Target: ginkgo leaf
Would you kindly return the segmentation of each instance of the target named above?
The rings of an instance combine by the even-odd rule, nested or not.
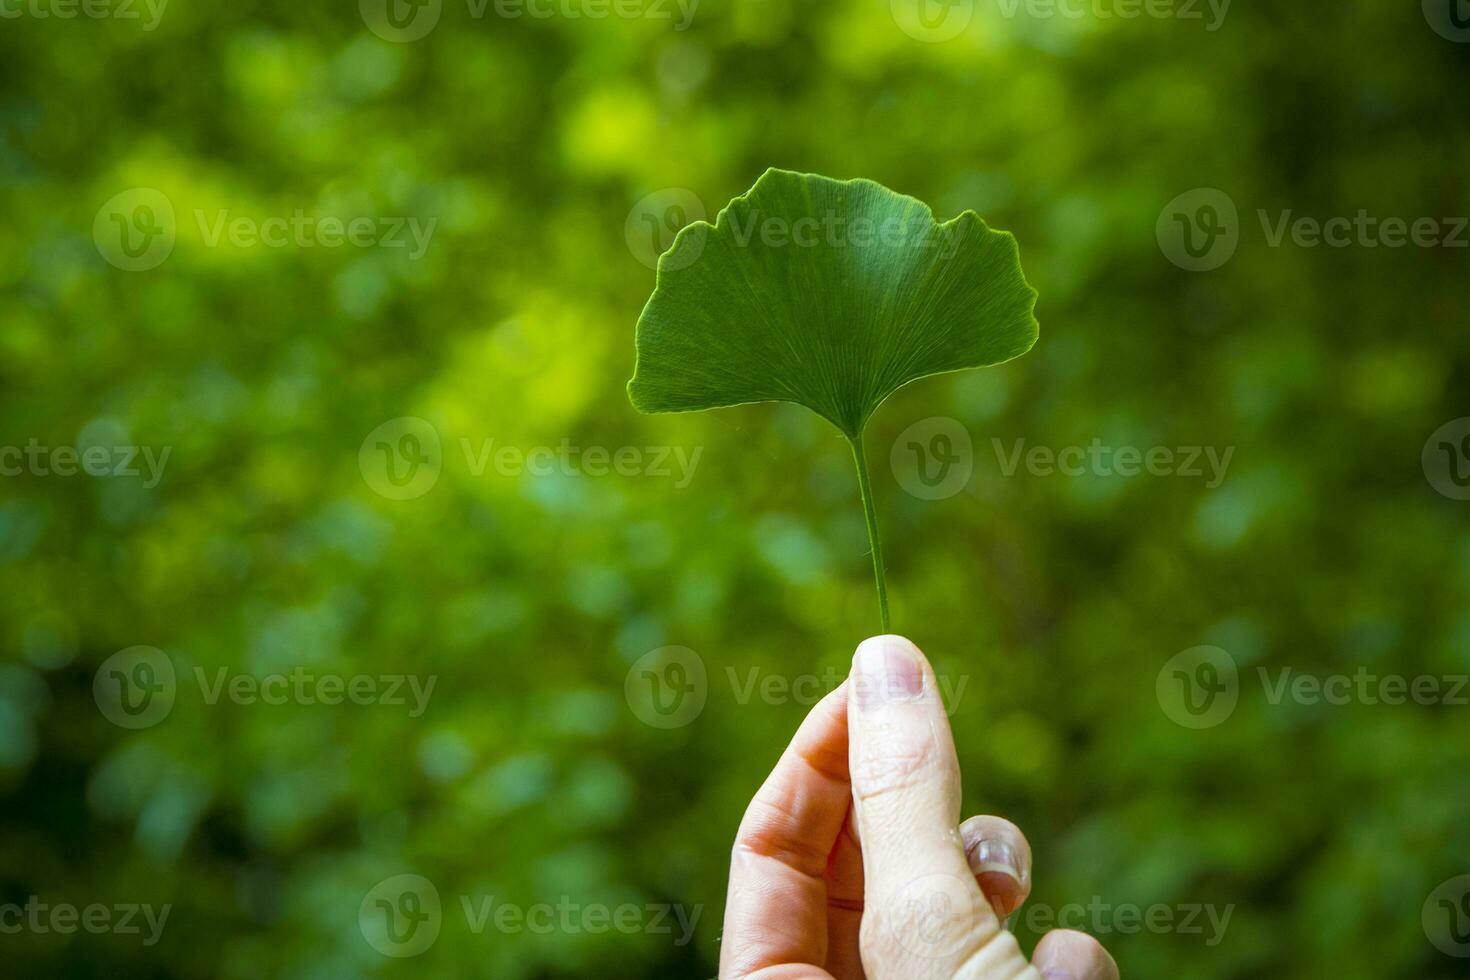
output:
[[[1024,279],[1013,235],[993,230],[971,211],[939,224],[926,204],[867,180],[839,180],[771,168],[748,191],[721,210],[713,226],[700,220],[683,228],[658,263],[656,286],[637,323],[635,372],[628,385],[630,400],[642,413],[692,411],[763,401],[800,403],[833,423],[852,443],[871,540],[883,622],[887,629],[887,605],[880,546],[861,432],[875,409],[901,385],[929,375],[1001,363],[1028,351],[1036,341],[1035,292]]]
[[[858,438],[869,416],[888,395],[907,382],[933,374],[1000,363],[1026,352],[1036,342],[1035,293],[1022,274],[1015,240],[1010,234],[991,230],[970,210],[940,225],[925,204],[867,180],[845,181],[772,169],[720,212],[714,226],[699,221],[684,228],[659,262],[656,286],[637,323],[637,361],[629,392],[633,405],[642,412],[689,411],[771,400],[800,403],[834,423],[848,438]]]

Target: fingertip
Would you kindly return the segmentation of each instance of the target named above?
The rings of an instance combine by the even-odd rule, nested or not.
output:
[[[1010,916],[1025,902],[1031,891],[1031,852],[1028,840],[1014,823],[996,816],[982,815],[969,818],[959,828],[968,864],[982,890],[1000,919]]]
[[[1045,980],[1119,980],[1119,972],[1116,963],[1100,943],[1090,935],[1075,930],[1059,929],[1047,933],[1037,945],[1032,962]]]
[[[918,701],[933,692],[932,669],[922,651],[908,638],[895,634],[881,634],[862,641],[855,651],[850,680],[853,703],[861,709]]]

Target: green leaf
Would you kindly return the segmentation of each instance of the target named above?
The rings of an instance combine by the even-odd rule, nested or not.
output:
[[[940,225],[925,204],[866,180],[845,181],[772,169],[720,212],[714,226],[698,221],[684,228],[659,262],[656,286],[637,324],[637,364],[628,390],[634,407],[643,412],[691,411],[761,401],[788,401],[807,406],[855,440],[878,405],[899,386],[928,375],[1000,363],[1026,352],[1036,341],[1035,293],[1022,274],[1014,237],[990,229],[970,210]]]
[[[635,372],[627,388],[633,405],[642,413],[691,411],[763,401],[800,403],[833,423],[852,443],[871,540],[883,622],[887,629],[886,591],[876,519],[861,436],[870,415],[893,391],[913,380],[935,374],[1000,363],[1028,351],[1036,341],[1035,292],[1024,279],[1013,236],[992,230],[971,211],[939,224],[925,204],[864,179],[845,181],[772,169],[720,212],[713,226],[701,221],[685,227],[659,260],[656,285],[637,323]]]

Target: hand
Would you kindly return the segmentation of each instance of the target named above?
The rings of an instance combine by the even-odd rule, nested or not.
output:
[[[1029,895],[1031,852],[1016,825],[996,816],[975,816],[959,825],[960,779],[951,731],[931,666],[914,644],[899,636],[878,636],[859,645],[849,679],[815,706],[747,810],[733,848],[720,969],[722,980],[917,980],[923,978],[990,980],[1118,980],[1118,968],[1095,939],[1063,929],[1046,934],[1029,964],[1003,922]]]

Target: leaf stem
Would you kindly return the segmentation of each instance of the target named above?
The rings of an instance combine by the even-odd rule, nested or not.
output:
[[[890,623],[884,566],[880,536],[867,463],[863,447],[862,435],[849,438],[857,471],[860,493],[864,509],[879,603],[882,630],[886,633],[890,631]]]

